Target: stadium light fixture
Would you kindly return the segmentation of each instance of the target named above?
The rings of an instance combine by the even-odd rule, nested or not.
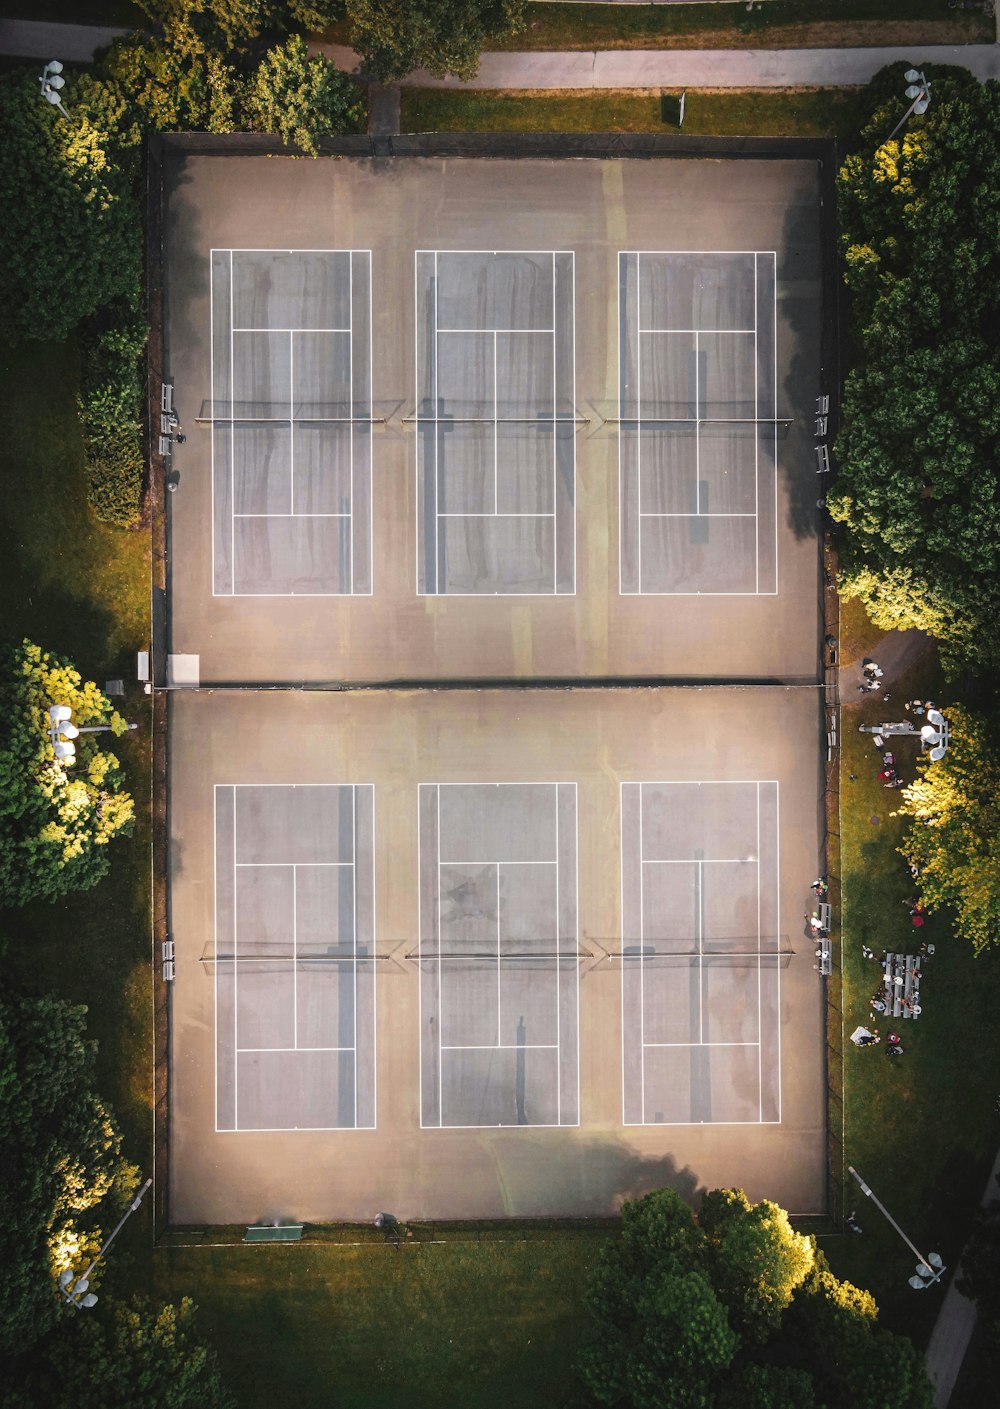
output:
[[[83,734],[102,732],[114,732],[112,725],[90,726],[75,726],[71,721],[72,712],[69,706],[55,704],[48,707],[48,731],[55,759],[71,764],[75,757],[76,748],[73,741]],[[126,728],[130,731],[138,728],[138,723],[129,723]]]
[[[912,115],[923,115],[929,107],[931,95],[931,85],[922,72],[915,69],[908,69],[904,76],[908,86],[904,91],[904,96],[912,100],[909,107],[886,140],[888,142],[893,140]]]
[[[60,97],[60,91],[65,85],[65,80],[62,76],[63,66],[61,62],[56,59],[46,64],[39,78],[41,97],[59,110],[62,115],[68,119],[70,115],[62,104]]]
[[[89,1291],[89,1278],[97,1264],[107,1251],[128,1219],[139,1207],[153,1180],[149,1177],[142,1186],[118,1223],[84,1272],[77,1278],[71,1269],[66,1269],[60,1274],[59,1281],[60,1289],[65,1301],[76,1308],[91,1308],[96,1304],[98,1299],[95,1293]]]
[[[918,1259],[915,1274],[907,1280],[912,1289],[926,1289],[941,1279],[947,1269],[938,1253],[932,1252],[925,1257],[908,1238],[899,1225],[853,1166],[848,1165],[848,1170],[859,1186],[863,1194],[872,1201],[889,1223]]]

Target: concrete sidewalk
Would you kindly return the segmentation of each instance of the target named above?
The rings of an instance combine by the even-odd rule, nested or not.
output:
[[[686,49],[483,53],[477,77],[466,82],[452,78],[439,79],[419,69],[402,80],[409,87],[529,90],[645,88],[727,88],[823,87],[865,85],[881,67],[901,59],[921,64],[942,63],[963,65],[981,79],[1000,78],[1000,45],[970,45],[915,48],[878,48],[785,50],[690,50]],[[128,30],[0,19],[0,53],[14,57],[90,61],[94,52]],[[310,50],[326,54],[344,71],[359,72],[362,59],[348,47],[316,44]]]
[[[91,62],[96,50],[107,47],[118,36],[132,31],[120,28],[2,19],[0,23],[0,54],[12,57],[37,58],[46,61],[58,59],[64,62]]]
[[[935,1390],[934,1409],[946,1409],[954,1389],[977,1322],[977,1306],[957,1290],[955,1284],[961,1275],[961,1261],[951,1278],[926,1351],[927,1368]],[[998,1153],[984,1191],[980,1206],[985,1206],[998,1197],[998,1180],[1000,1176],[1000,1153]]]
[[[901,59],[921,65],[936,63],[965,66],[980,79],[1000,78],[1000,47],[995,45],[931,46],[918,49],[880,48],[785,50],[681,50],[483,53],[477,77],[468,81],[436,77],[418,69],[402,80],[402,86],[459,89],[535,89],[734,88],[831,87],[867,84],[879,69]],[[359,72],[361,60],[354,51],[344,46],[313,45],[313,51],[325,53],[343,70]]]

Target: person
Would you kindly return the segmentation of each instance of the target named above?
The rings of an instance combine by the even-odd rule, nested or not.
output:
[[[812,884],[810,888],[821,898],[828,892],[828,886],[826,882],[823,878],[817,878]]]
[[[879,1043],[880,1039],[877,1033],[872,1034],[870,1033],[858,1039],[858,1047],[866,1047],[870,1045],[874,1045]]]
[[[890,1057],[897,1057],[903,1055],[904,1051],[901,1045],[894,1044],[886,1046],[886,1055]]]
[[[863,1234],[863,1228],[857,1220],[853,1210],[847,1217],[846,1222],[846,1226],[852,1233],[859,1234]]]
[[[881,997],[876,996],[871,999],[870,1005],[873,1011],[884,1014],[886,1011],[886,1004]]]
[[[925,919],[924,914],[919,911],[913,911],[911,914],[911,921],[913,926],[918,928],[923,926],[925,923]]]
[[[890,1032],[887,1036],[887,1045],[891,1047],[899,1044],[901,1040],[900,1035],[894,1032]]]
[[[864,959],[869,960],[874,959],[874,951],[868,946],[862,943],[862,954]]]
[[[814,932],[818,935],[826,935],[828,932],[818,914],[814,914],[809,918],[809,922]]]
[[[887,751],[883,755],[883,762],[888,767],[893,767],[895,761],[894,756],[891,752]]]
[[[889,767],[885,767],[879,772],[878,776],[879,780],[884,782],[895,777],[895,770]]]

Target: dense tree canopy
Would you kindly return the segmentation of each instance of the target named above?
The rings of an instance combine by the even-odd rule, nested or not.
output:
[[[963,706],[949,707],[947,715],[951,729],[950,747],[942,759],[934,763],[922,762],[917,780],[903,791],[899,812],[910,821],[901,850],[918,869],[917,883],[922,901],[932,908],[941,905],[954,906],[957,931],[979,951],[1000,941],[1000,748],[996,715],[982,716]]]
[[[1000,601],[1000,83],[978,83],[962,71],[927,72],[933,83],[930,109],[891,141],[886,139],[905,109],[901,63],[876,78],[874,114],[863,132],[860,150],[848,157],[837,179],[846,280],[851,291],[858,358],[845,383],[838,446],[839,478],[827,501],[833,517],[846,526],[842,586],[863,601],[872,619],[883,628],[918,626],[939,637],[946,664],[997,659],[1000,642],[993,627]]]
[[[0,336],[12,342],[24,338],[61,339],[102,304],[116,297],[135,298],[139,287],[142,265],[141,223],[131,173],[120,163],[110,134],[79,112],[69,121],[40,98],[36,75],[17,69],[0,75],[0,124],[4,133],[4,156],[0,166],[0,265],[5,273],[0,283]]]
[[[104,733],[80,735],[75,760],[70,766],[55,759],[47,724],[50,704],[68,705],[76,727],[108,724],[117,735],[128,727],[94,683],[84,682],[71,664],[27,641],[0,654],[0,905],[12,906],[38,899],[50,900],[95,885],[109,870],[108,844],[117,834],[131,832],[134,800],[121,788],[124,780],[117,758],[103,748]]]
[[[193,1304],[186,1297],[179,1306],[167,1305],[157,1308],[138,1298],[133,1303],[105,1302],[84,1316],[66,1318],[46,1340],[30,1365],[15,1373],[15,1384],[4,1399],[4,1409],[35,1409],[40,1404],[52,1409],[233,1409],[233,1401],[221,1382],[214,1353],[198,1338]]]
[[[465,79],[475,76],[481,52],[490,42],[509,37],[524,28],[525,0],[347,0],[352,45],[365,59],[366,69],[383,82],[400,79],[415,68],[425,68],[439,77],[451,73]]]
[[[0,1120],[4,1152],[0,1173],[0,1354],[11,1356],[25,1352],[56,1323],[61,1307],[57,1286],[58,1273],[69,1266],[78,1271],[100,1244],[101,1231],[96,1222],[98,1206],[108,1201],[112,1214],[134,1191],[138,1172],[121,1155],[121,1136],[113,1119],[94,1091],[94,1045],[85,1039],[85,1010],[49,997],[20,996],[9,992],[0,996]]]
[[[718,1190],[704,1195],[697,1221],[689,1207],[669,1189],[624,1204],[621,1235],[607,1245],[594,1272],[588,1299],[593,1324],[580,1355],[578,1369],[596,1401],[622,1409],[858,1409],[930,1409],[931,1393],[921,1358],[909,1341],[879,1329],[871,1295],[833,1277],[811,1239],[793,1231],[785,1211],[766,1201],[753,1205],[739,1190]]]
[[[300,36],[293,36],[287,43],[268,52],[249,85],[246,106],[249,125],[259,130],[279,135],[287,142],[315,156],[318,152],[317,138],[357,127],[364,110],[356,84],[321,55],[309,59],[305,42]]]

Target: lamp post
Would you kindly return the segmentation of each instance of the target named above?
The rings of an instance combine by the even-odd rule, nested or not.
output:
[[[53,752],[56,759],[71,764],[75,757],[75,746],[73,742],[80,734],[96,732],[114,732],[112,725],[92,726],[75,726],[71,721],[71,708],[65,705],[51,705],[48,709],[49,726],[48,731],[53,747]],[[130,731],[138,728],[137,723],[131,723],[126,726]]]
[[[910,106],[885,141],[892,141],[912,115],[922,115],[928,108],[930,101],[930,83],[921,71],[909,68],[904,76],[908,85],[904,95],[912,100]]]
[[[853,1166],[848,1166],[848,1171],[858,1184],[863,1194],[871,1200],[918,1259],[915,1272],[908,1280],[910,1286],[914,1289],[926,1289],[938,1281],[947,1269],[938,1253],[933,1252],[924,1257],[899,1226],[885,1207]]]
[[[83,1273],[77,1278],[71,1269],[66,1269],[60,1274],[59,1281],[60,1290],[66,1302],[77,1308],[92,1308],[98,1299],[95,1293],[89,1291],[89,1278],[96,1265],[107,1251],[127,1220],[139,1207],[152,1182],[152,1178],[148,1178],[142,1186],[114,1229]]]
[[[929,760],[936,762],[943,758],[950,744],[950,726],[944,715],[936,708],[928,708],[926,715],[928,722],[919,729],[910,721],[859,726],[859,731],[892,738],[911,737],[920,739],[922,749],[929,752]]]
[[[46,64],[39,78],[41,97],[59,110],[62,115],[68,119],[70,115],[62,104],[60,97],[60,90],[65,86],[65,80],[62,76],[63,66],[57,59]]]

